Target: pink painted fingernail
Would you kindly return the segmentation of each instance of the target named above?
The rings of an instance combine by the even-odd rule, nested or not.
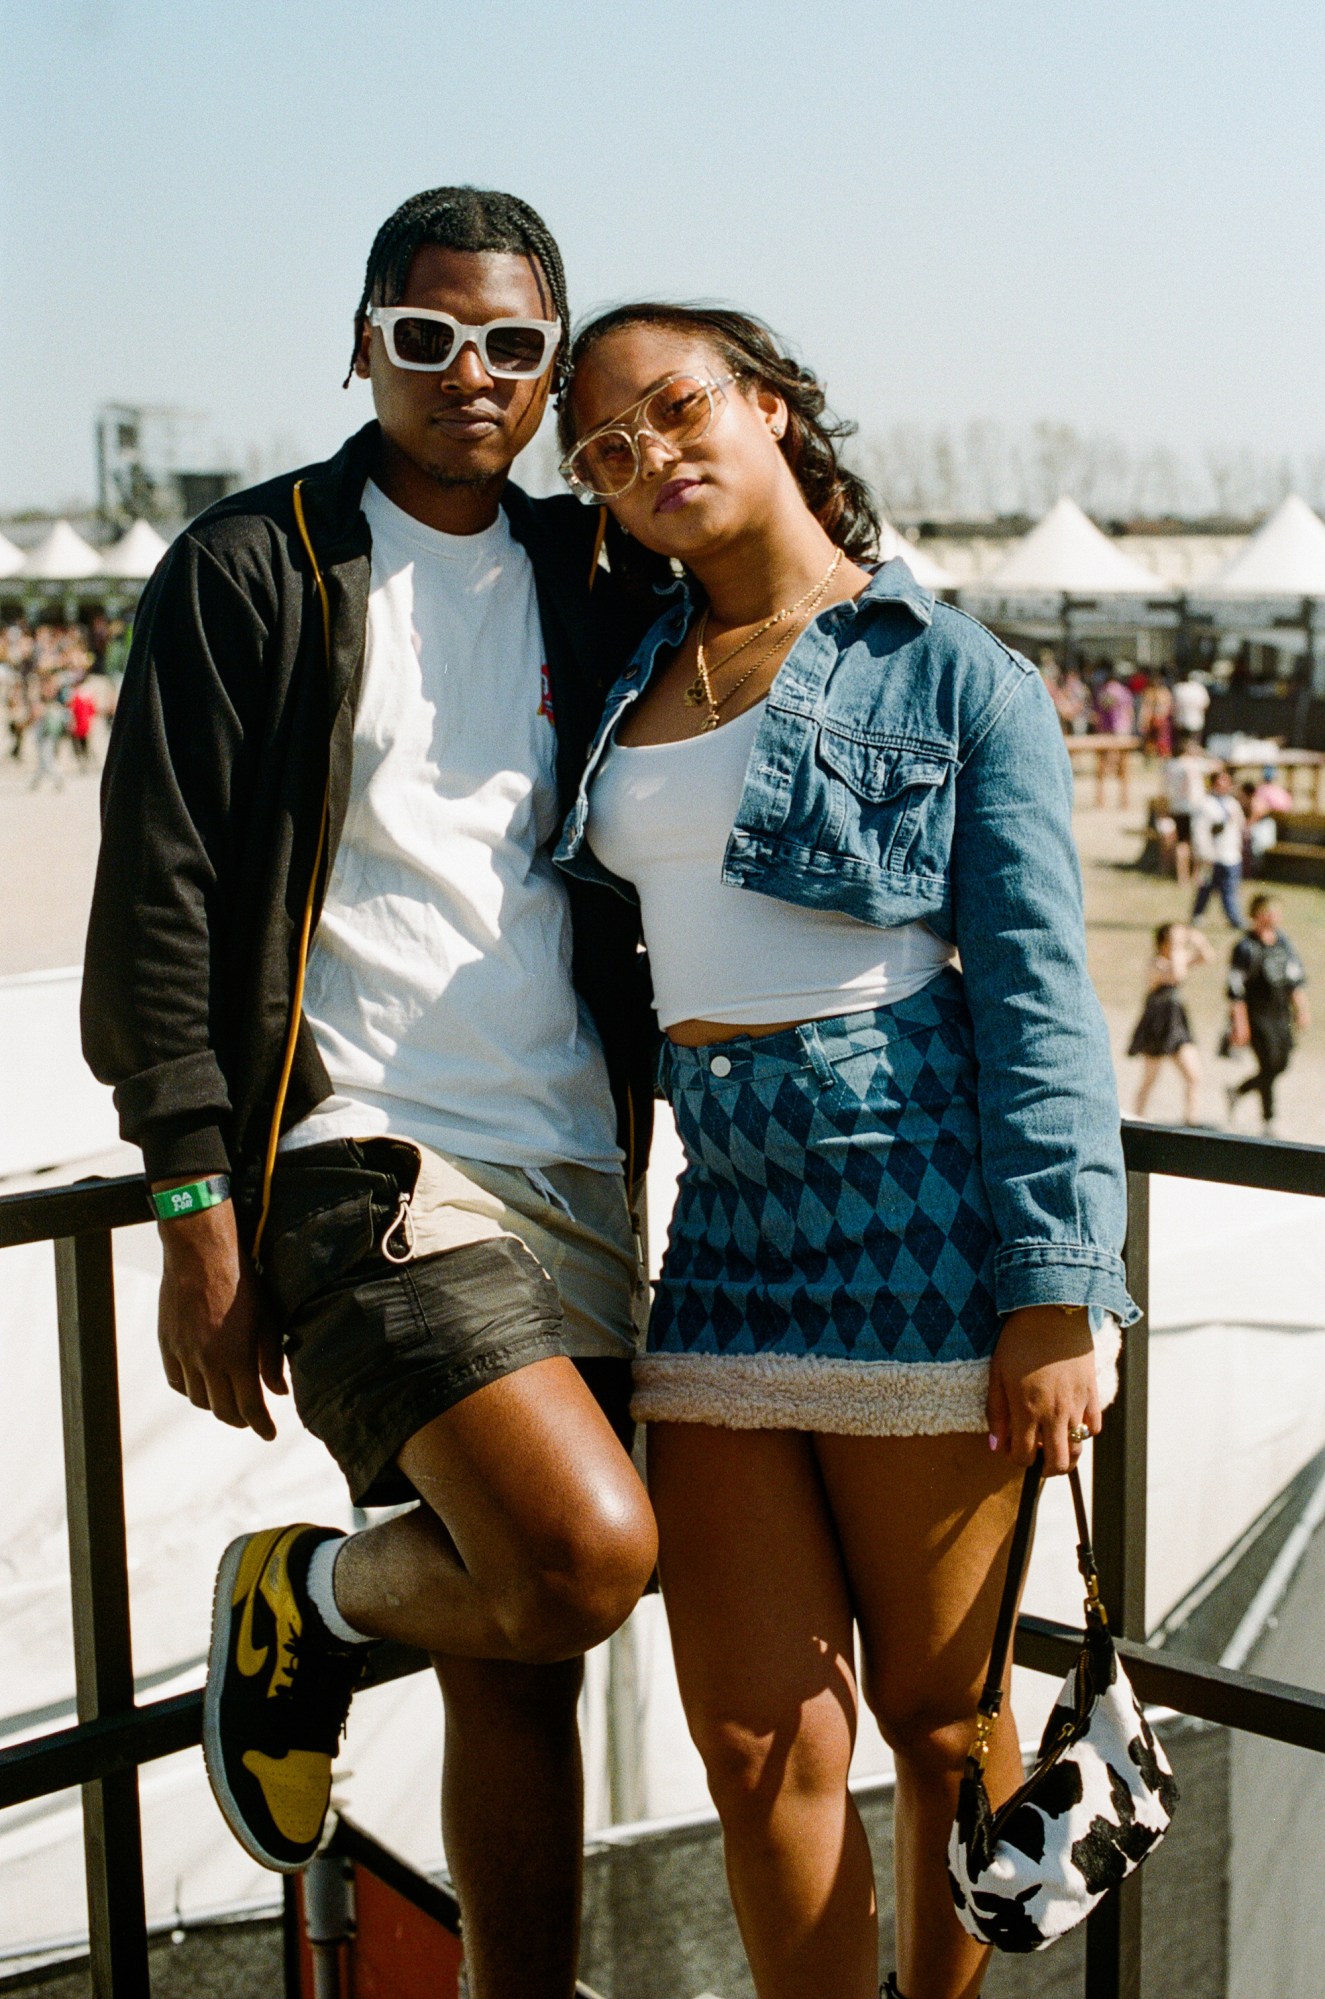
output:
[[[999,1439],[994,1433],[990,1433],[988,1437],[988,1444],[991,1452],[997,1452],[999,1448]]]

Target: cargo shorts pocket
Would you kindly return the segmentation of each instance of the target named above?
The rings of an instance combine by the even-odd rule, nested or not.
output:
[[[315,1212],[277,1234],[263,1250],[262,1275],[287,1320],[316,1293],[339,1279],[368,1257],[375,1245],[377,1229],[372,1193],[365,1188]]]

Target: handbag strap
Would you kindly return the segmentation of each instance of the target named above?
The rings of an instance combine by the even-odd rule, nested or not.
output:
[[[976,1739],[971,1754],[983,1768],[993,1725],[1000,1711],[1004,1695],[1004,1679],[1015,1618],[1031,1555],[1036,1514],[1043,1483],[1043,1455],[1041,1451],[1024,1476],[986,1678],[978,1707]],[[1104,1618],[1099,1598],[1097,1572],[1079,1473],[1074,1465],[1068,1474],[1078,1534],[1077,1561],[1087,1593],[1087,1617],[1095,1613]]]

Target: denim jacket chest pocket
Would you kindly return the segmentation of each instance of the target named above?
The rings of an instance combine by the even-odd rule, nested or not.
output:
[[[955,758],[949,745],[843,726],[826,716],[817,723],[801,787],[808,820],[815,828],[812,844],[820,850],[886,874],[904,875],[938,884],[946,881],[955,807]]]

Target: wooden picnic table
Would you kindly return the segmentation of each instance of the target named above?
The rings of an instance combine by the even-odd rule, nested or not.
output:
[[[1272,754],[1240,755],[1224,760],[1235,776],[1247,775],[1259,779],[1267,767],[1272,767],[1283,776],[1286,787],[1299,803],[1305,798],[1309,809],[1319,812],[1325,808],[1325,753],[1306,749],[1278,748]]]

